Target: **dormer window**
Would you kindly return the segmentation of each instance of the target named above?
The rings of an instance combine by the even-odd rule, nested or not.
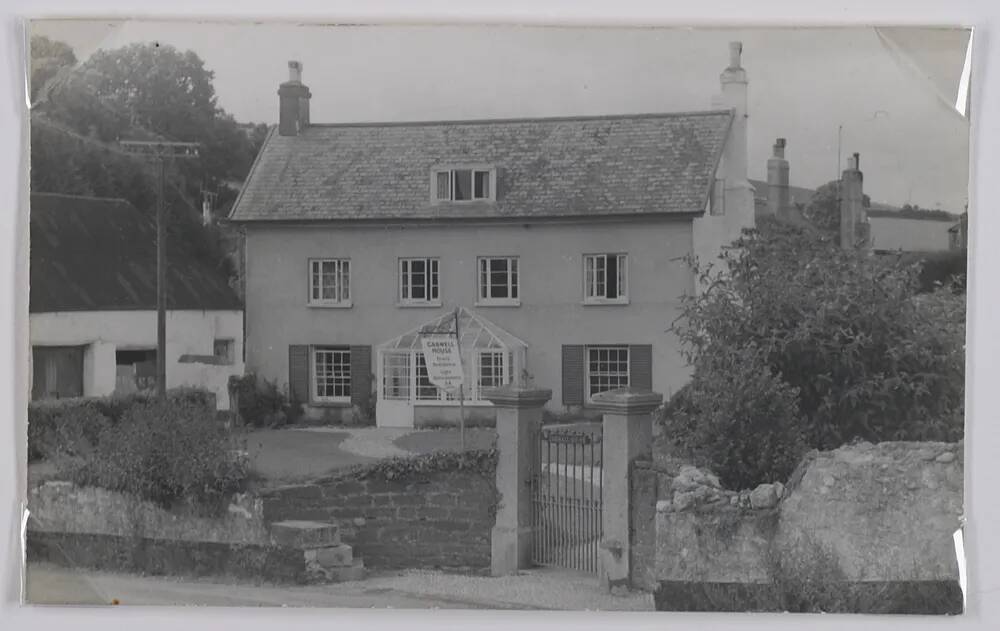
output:
[[[470,168],[436,169],[432,172],[432,201],[437,202],[456,202],[489,201],[495,200],[495,169],[483,167]]]

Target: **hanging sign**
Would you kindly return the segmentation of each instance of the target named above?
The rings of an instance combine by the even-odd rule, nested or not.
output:
[[[453,335],[423,335],[421,339],[422,348],[430,382],[449,393],[456,392],[464,382],[464,376],[457,338]]]

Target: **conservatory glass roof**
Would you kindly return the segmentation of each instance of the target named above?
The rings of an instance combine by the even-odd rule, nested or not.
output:
[[[460,306],[457,310],[460,336],[459,344],[463,351],[470,349],[500,349],[515,350],[528,348],[526,343],[475,312]],[[421,350],[420,334],[447,333],[454,333],[456,324],[455,311],[450,311],[398,336],[381,344],[377,348],[382,351],[401,350]]]

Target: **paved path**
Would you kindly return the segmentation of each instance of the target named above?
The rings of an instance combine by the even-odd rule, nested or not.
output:
[[[218,579],[211,580],[143,577],[132,575],[68,569],[45,564],[29,564],[27,576],[27,599],[34,604],[109,605],[116,599],[122,605],[288,606],[311,607],[485,609],[646,610],[653,609],[652,596],[638,593],[625,596],[614,596],[601,592],[594,576],[535,569],[518,576],[496,578],[467,576],[425,571],[410,571],[376,576],[362,581],[320,586],[296,587],[225,583]]]

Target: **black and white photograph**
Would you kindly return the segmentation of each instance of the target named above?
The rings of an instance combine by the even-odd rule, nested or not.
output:
[[[973,28],[939,26],[741,27],[444,25],[65,18],[28,21],[25,42],[28,148],[24,201],[29,255],[24,600],[25,604],[611,611],[714,612],[961,615],[966,607],[965,543],[966,319],[970,232],[970,131]]]

